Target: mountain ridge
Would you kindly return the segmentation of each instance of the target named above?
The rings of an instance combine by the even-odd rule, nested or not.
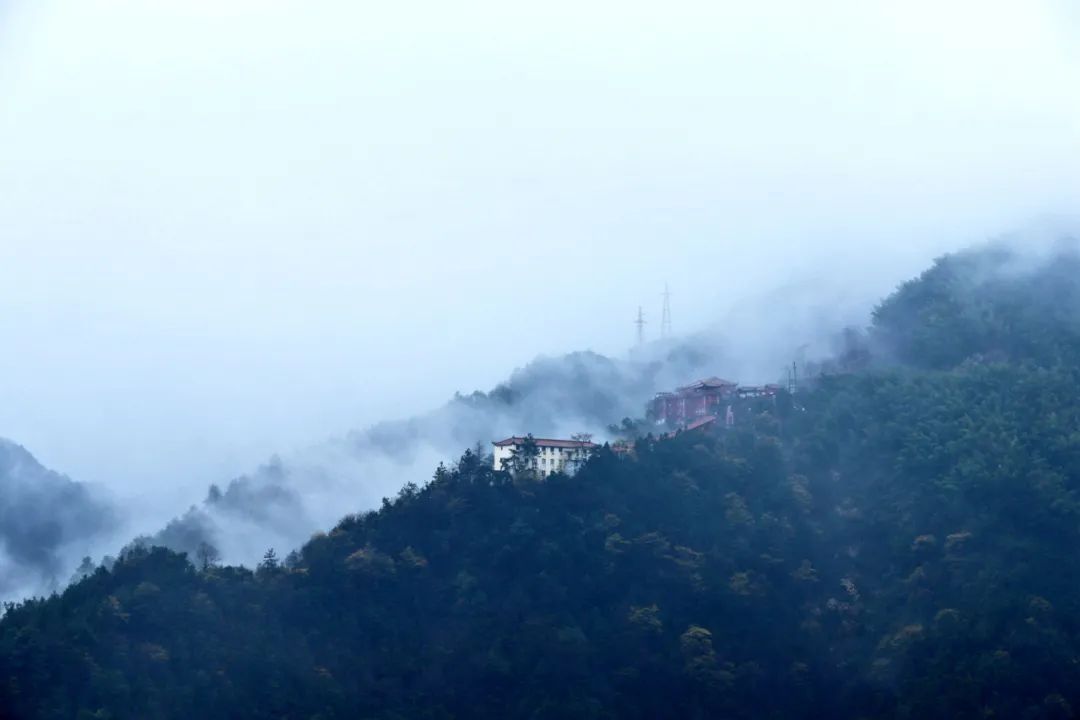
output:
[[[468,451],[425,483],[407,483],[376,510],[352,514],[283,559],[270,550],[254,570],[219,563],[137,544],[60,595],[17,604],[0,621],[0,704],[15,717],[180,717],[563,718],[741,717],[750,718],[1067,718],[1080,703],[1080,596],[1071,580],[1080,569],[1073,549],[1080,540],[1080,367],[1072,319],[1080,316],[1080,258],[1064,251],[1044,265],[1019,267],[1008,257],[994,257],[990,274],[978,252],[945,259],[885,300],[869,331],[847,335],[844,353],[823,366],[798,394],[758,400],[731,429],[638,436],[630,453],[603,448],[575,475],[556,474],[541,482],[495,470],[488,456]],[[941,356],[904,358],[937,337],[948,346]],[[1056,311],[1033,323],[1015,322],[1054,302]]]

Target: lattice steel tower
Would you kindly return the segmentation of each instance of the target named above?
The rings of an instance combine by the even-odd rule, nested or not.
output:
[[[671,294],[666,283],[663,295],[663,305],[661,325],[661,337],[666,338],[670,337],[672,333],[672,325],[670,300]]]

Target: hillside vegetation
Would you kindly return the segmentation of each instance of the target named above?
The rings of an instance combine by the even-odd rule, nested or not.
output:
[[[58,596],[13,605],[0,623],[0,708],[13,718],[659,718],[1069,718],[1080,708],[1080,499],[1080,331],[1080,258],[1064,251],[1047,263],[1027,264],[1004,248],[945,258],[881,304],[855,363],[840,363],[797,395],[763,402],[733,430],[640,438],[629,456],[603,449],[576,474],[537,482],[492,471],[486,458],[469,451],[422,487],[409,485],[377,511],[351,516],[280,561],[271,552],[257,570],[217,566],[159,548],[135,547]]]
[[[29,451],[13,442],[0,437],[0,598],[11,597],[27,587],[49,587],[64,567],[63,558],[69,547],[78,548],[94,540],[117,521],[119,514],[109,498],[98,489],[76,481],[44,467]]]

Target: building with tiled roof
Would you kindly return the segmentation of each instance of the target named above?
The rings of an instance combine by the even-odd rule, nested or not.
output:
[[[536,438],[531,438],[536,450],[535,455],[526,459],[526,468],[534,471],[543,476],[551,475],[555,472],[573,472],[598,445],[587,440]],[[513,436],[493,443],[493,467],[497,470],[509,469],[514,458],[522,453],[530,438],[526,437]]]

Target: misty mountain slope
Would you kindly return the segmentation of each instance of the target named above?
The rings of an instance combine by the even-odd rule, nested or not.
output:
[[[640,439],[629,456],[602,450],[573,477],[511,478],[471,452],[421,486],[407,485],[377,511],[350,516],[282,562],[270,556],[256,569],[200,567],[167,550],[136,547],[57,597],[23,603],[0,620],[0,704],[17,717],[74,717],[80,712],[112,717],[631,718],[1068,718],[1080,704],[1080,592],[1073,581],[1080,569],[1080,398],[1080,368],[1060,361],[1055,345],[1034,345],[1015,361],[1007,355],[935,369],[868,363],[865,370],[819,377],[796,396],[760,402],[731,429]],[[925,295],[933,273],[902,289],[882,306]],[[994,336],[1004,347],[1021,347],[1027,327]],[[1043,275],[1026,275],[1031,302],[1038,308]],[[936,315],[923,327],[906,325],[920,343],[935,330]],[[900,340],[892,352],[914,352]]]
[[[461,449],[517,433],[562,436],[585,430],[606,438],[606,427],[626,416],[639,416],[651,395],[704,374],[726,374],[729,369],[747,366],[737,347],[721,343],[715,331],[670,343],[646,346],[624,361],[585,351],[533,360],[491,391],[459,394],[439,409],[405,420],[385,422],[285,457],[274,457],[262,466],[220,487],[212,484],[204,501],[171,521],[148,541],[192,554],[204,543],[214,546],[230,561],[253,563],[268,547],[293,548],[339,516],[343,497],[351,507],[373,508],[405,482],[423,482],[433,465],[457,456]],[[944,367],[971,358],[989,359],[1035,353],[1057,358],[1075,344],[1080,304],[1072,278],[1080,268],[1075,245],[1063,241],[1037,254],[1013,244],[999,243],[944,257],[919,278],[904,285],[877,308],[868,339],[852,331],[840,336],[835,361],[825,363],[825,370],[896,362],[915,367]],[[776,351],[783,343],[771,343],[777,368],[788,362],[804,339],[792,334],[790,352]],[[749,342],[746,327],[733,336]]]
[[[457,449],[528,431],[537,436],[566,436],[578,430],[604,434],[608,425],[627,417],[640,415],[645,404],[657,390],[686,380],[689,375],[704,368],[713,358],[689,342],[652,359],[617,360],[591,352],[576,352],[555,358],[541,357],[512,373],[509,379],[487,393],[477,391],[467,395],[458,395],[445,406],[423,417],[403,422],[381,423],[363,432],[350,434],[349,440],[359,449],[373,449],[388,453],[406,453],[417,445],[436,441],[440,446]]]
[[[554,358],[542,357],[513,372],[508,379],[489,392],[460,393],[443,406],[427,414],[405,420],[384,422],[286,458],[276,457],[254,471],[219,487],[212,485],[204,502],[169,522],[162,531],[142,541],[193,554],[206,542],[234,561],[253,562],[269,547],[295,548],[317,530],[339,519],[342,507],[373,508],[407,482],[423,482],[436,464],[456,457],[466,447],[485,446],[495,439],[530,432],[538,436],[567,436],[576,432],[590,432],[605,438],[608,425],[643,414],[645,404],[659,389],[666,389],[719,366],[717,351],[706,338],[692,338],[671,346],[642,347],[631,360],[617,360],[590,352],[577,352]]]
[[[929,369],[948,369],[968,360],[1027,360],[1043,364],[1074,363],[1080,360],[1080,288],[1075,280],[1080,273],[1080,246],[1074,241],[1060,241],[1050,253],[1026,251],[1016,244],[1001,243],[943,257],[919,278],[908,282],[877,308],[874,314],[874,339],[906,365]]]
[[[66,580],[68,576],[58,577],[65,569],[63,557],[73,549],[85,551],[83,544],[110,529],[117,519],[117,515],[110,503],[98,493],[85,486],[42,466],[24,447],[0,437],[0,597],[19,588],[32,587],[39,590],[52,583]]]

